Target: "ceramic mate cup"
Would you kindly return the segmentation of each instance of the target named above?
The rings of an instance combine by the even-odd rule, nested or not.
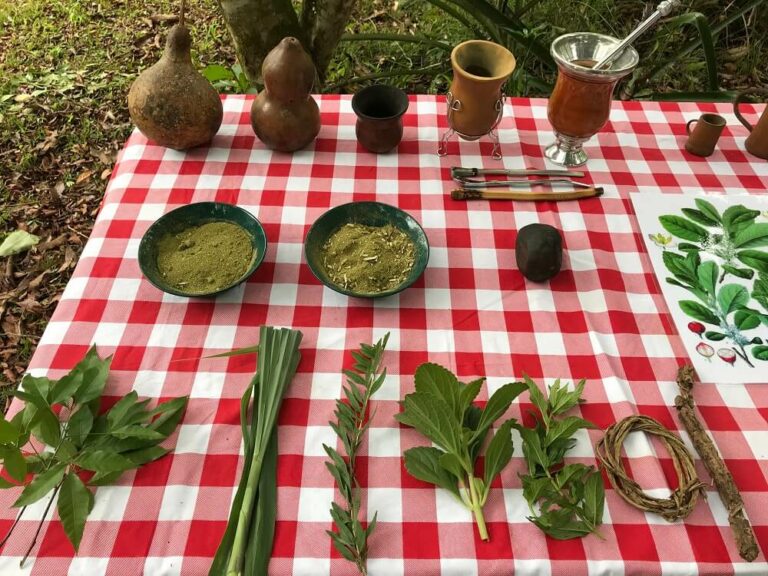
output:
[[[734,104],[734,111],[739,121],[751,132],[745,142],[745,146],[748,152],[760,158],[768,159],[768,106],[763,112],[756,125],[751,125],[741,114],[739,110],[739,104],[744,101],[744,97],[750,92],[746,92],[739,95]]]
[[[406,94],[401,90],[395,87],[386,85],[374,85],[362,89],[353,96],[352,103],[353,110],[357,116],[356,129],[356,137],[362,146],[373,153],[387,153],[396,147],[402,139],[403,129],[402,117],[408,107],[408,99]]]
[[[710,113],[704,113],[697,119],[690,120],[686,125],[686,130],[688,134],[688,139],[685,145],[686,150],[692,154],[704,157],[709,156],[712,154],[726,124],[726,120],[721,115]],[[690,127],[695,123],[693,129]]]

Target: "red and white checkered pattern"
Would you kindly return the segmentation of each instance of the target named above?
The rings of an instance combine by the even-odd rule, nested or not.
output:
[[[270,575],[339,576],[356,573],[331,547],[329,506],[334,493],[321,445],[336,441],[328,425],[352,350],[391,331],[385,362],[389,375],[375,402],[375,419],[358,465],[365,491],[365,510],[379,512],[379,523],[370,543],[370,573],[375,576],[562,575],[768,574],[765,556],[748,565],[739,559],[723,505],[713,490],[686,521],[673,524],[630,507],[609,488],[601,536],[563,542],[548,539],[530,522],[518,475],[523,468],[519,440],[513,461],[496,482],[485,510],[492,541],[480,543],[469,514],[443,492],[410,477],[402,465],[401,451],[425,442],[415,431],[396,425],[397,401],[412,389],[414,368],[426,360],[444,364],[464,379],[488,375],[486,394],[526,373],[538,381],[588,379],[581,414],[603,428],[632,413],[650,414],[672,429],[680,429],[673,408],[675,371],[687,359],[651,269],[628,195],[631,191],[765,193],[768,164],[743,152],[744,131],[726,106],[664,103],[614,103],[610,124],[589,143],[588,180],[607,188],[603,198],[570,203],[460,202],[449,199],[451,165],[494,167],[490,142],[450,142],[448,158],[435,155],[437,139],[446,126],[443,98],[415,96],[404,119],[405,133],[397,154],[372,156],[357,145],[349,97],[319,96],[323,128],[313,146],[292,155],[267,151],[250,130],[248,97],[226,97],[224,125],[210,147],[183,153],[154,146],[136,132],[121,153],[91,237],[31,363],[32,373],[60,377],[95,343],[102,355],[115,354],[107,393],[111,402],[132,389],[152,399],[191,395],[184,421],[168,443],[175,452],[99,490],[76,558],[57,520],[46,523],[25,575],[205,575],[225,526],[241,463],[239,398],[255,367],[254,358],[204,359],[200,357],[256,343],[259,324],[291,326],[304,332],[300,369],[288,392],[279,421],[278,520]],[[238,203],[262,220],[270,244],[264,263],[248,282],[214,300],[190,300],[161,293],[142,278],[136,258],[140,237],[156,218],[181,204],[210,200]],[[432,248],[425,276],[401,295],[377,301],[349,299],[321,286],[303,261],[302,242],[309,226],[329,207],[355,200],[374,200],[401,206],[423,224]],[[768,385],[733,386],[701,385],[696,392],[701,414],[738,483],[764,553],[768,547]],[[543,167],[542,147],[552,139],[544,100],[510,100],[500,129],[505,167]],[[548,285],[528,283],[516,268],[513,249],[518,228],[532,222],[547,222],[562,230],[566,247],[565,270]],[[627,443],[629,469],[644,487],[661,492],[676,478],[668,455],[641,436]],[[704,160],[684,152],[685,123],[705,110],[725,114],[729,124],[714,155]],[[14,574],[45,506],[43,501],[29,508],[0,559],[0,574]],[[599,431],[582,431],[571,457],[592,464]],[[0,494],[0,532],[6,532],[15,517],[16,489]],[[527,419],[525,399],[511,408],[512,416]]]

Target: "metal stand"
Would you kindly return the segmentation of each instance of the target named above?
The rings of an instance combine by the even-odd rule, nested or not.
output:
[[[502,119],[503,113],[503,106],[506,95],[501,91],[500,97],[495,104],[495,108],[497,115],[493,124],[486,134],[472,136],[464,134],[456,130],[453,126],[453,113],[461,111],[463,106],[462,102],[458,99],[455,99],[450,91],[446,94],[447,104],[447,116],[449,128],[441,137],[438,146],[437,152],[439,156],[446,156],[449,139],[455,134],[464,140],[473,141],[487,135],[493,144],[492,155],[493,159],[497,160],[501,160],[502,158],[498,133],[496,129]]]
[[[580,138],[572,137],[559,133],[555,131],[556,141],[545,149],[544,154],[549,160],[558,165],[569,167],[575,167],[585,165],[589,157],[583,148],[583,144],[590,138]]]

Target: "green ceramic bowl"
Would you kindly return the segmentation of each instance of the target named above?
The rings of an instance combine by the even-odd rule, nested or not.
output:
[[[379,298],[398,293],[410,286],[424,273],[429,257],[429,246],[427,237],[419,223],[407,213],[393,206],[377,202],[353,202],[332,208],[319,217],[311,227],[304,242],[305,258],[313,274],[325,285],[337,292],[350,296],[364,298]],[[372,294],[355,292],[333,282],[326,273],[322,265],[321,249],[325,242],[338,228],[350,222],[371,226],[382,226],[390,224],[405,232],[413,242],[416,248],[416,261],[406,281],[396,287],[389,290]]]
[[[235,205],[216,202],[201,202],[187,205],[173,210],[164,215],[151,225],[142,238],[139,247],[138,259],[141,270],[150,283],[161,290],[174,295],[190,297],[209,297],[230,289],[246,280],[259,266],[263,260],[267,246],[267,239],[263,228],[257,218],[247,211]],[[220,289],[206,293],[190,293],[171,286],[164,280],[157,267],[157,242],[167,233],[177,233],[192,226],[197,226],[213,221],[221,221],[233,223],[243,228],[250,236],[254,253],[251,263],[244,275],[231,284]]]

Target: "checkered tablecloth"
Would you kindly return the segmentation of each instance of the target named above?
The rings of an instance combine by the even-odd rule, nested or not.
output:
[[[451,142],[447,158],[435,155],[438,138],[446,126],[443,98],[412,96],[398,153],[374,156],[357,145],[349,97],[318,96],[323,126],[315,144],[293,155],[267,151],[249,127],[249,97],[226,97],[224,123],[210,147],[182,153],[151,145],[135,132],[120,155],[90,239],[31,362],[32,373],[61,377],[95,342],[101,355],[115,354],[106,394],[113,400],[131,390],[155,399],[188,394],[191,400],[184,421],[168,442],[173,454],[124,476],[115,486],[99,488],[76,558],[57,519],[46,523],[25,573],[36,575],[205,575],[222,534],[242,463],[238,399],[256,367],[253,357],[202,360],[202,356],[256,343],[259,324],[293,327],[303,331],[302,360],[280,414],[277,527],[270,574],[277,576],[354,575],[353,567],[337,555],[324,531],[332,527],[328,510],[335,493],[321,444],[336,442],[329,425],[352,349],[391,333],[384,362],[390,374],[375,400],[375,417],[358,467],[365,489],[364,508],[380,520],[370,542],[369,572],[374,576],[565,575],[610,575],[768,574],[768,370],[765,385],[702,385],[695,390],[700,412],[739,486],[763,552],[752,565],[738,558],[724,507],[713,488],[686,521],[672,523],[630,507],[609,487],[601,536],[562,542],[548,539],[530,522],[518,475],[524,467],[518,440],[513,461],[497,481],[485,509],[492,541],[480,543],[469,514],[444,492],[410,477],[404,470],[401,451],[425,442],[416,432],[394,423],[399,400],[412,389],[414,368],[427,360],[445,365],[465,380],[487,375],[486,393],[526,373],[541,383],[586,378],[585,403],[577,410],[603,428],[632,413],[650,414],[675,431],[680,428],[673,406],[676,370],[686,359],[650,265],[629,199],[632,191],[765,193],[768,164],[743,151],[745,132],[726,105],[614,103],[609,125],[589,143],[588,179],[607,188],[602,199],[567,203],[461,202],[449,198],[452,165],[495,167],[489,142]],[[214,300],[188,299],[163,294],[142,278],[136,257],[141,236],[155,219],[179,205],[208,200],[236,203],[258,216],[270,242],[264,263],[248,282]],[[349,299],[321,286],[303,261],[302,241],[311,223],[330,207],[351,201],[373,199],[402,207],[423,224],[432,249],[424,277],[402,294],[377,301]],[[543,167],[542,147],[552,139],[544,100],[511,99],[499,130],[506,167]],[[514,264],[515,231],[531,222],[546,222],[562,230],[566,250],[564,271],[549,284],[527,283]],[[675,476],[669,456],[641,436],[627,442],[631,472],[644,487],[661,494]],[[704,110],[725,114],[729,124],[714,156],[702,160],[682,150],[686,122]],[[30,508],[0,557],[0,575],[14,574],[45,507],[43,500]],[[570,458],[592,464],[599,431],[582,431]],[[0,493],[0,531],[5,532],[14,520],[16,491]],[[516,418],[527,410],[526,397],[510,409]],[[745,107],[754,120],[763,107]]]

